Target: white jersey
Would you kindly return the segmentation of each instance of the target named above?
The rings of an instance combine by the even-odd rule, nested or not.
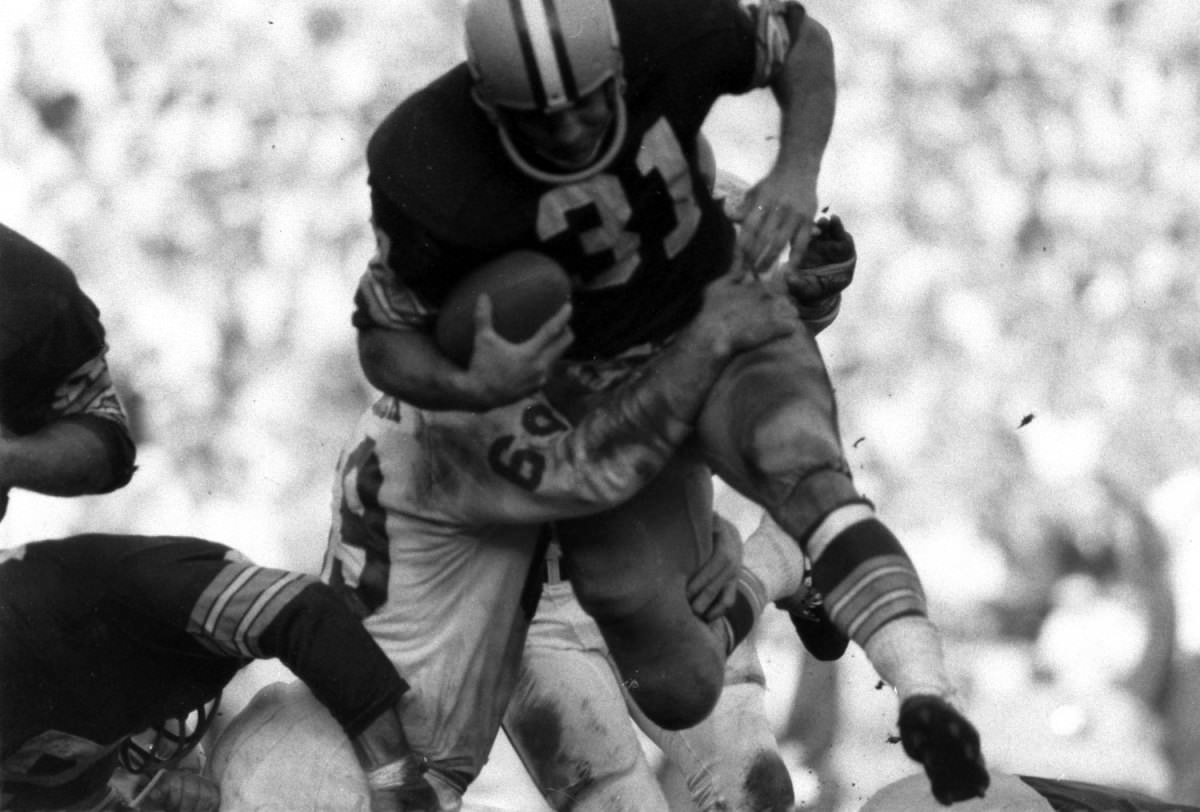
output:
[[[489,751],[514,679],[528,623],[519,601],[537,548],[537,524],[494,524],[496,514],[505,512],[503,493],[513,496],[511,509],[518,509],[530,492],[511,482],[506,490],[493,483],[486,499],[473,487],[480,477],[490,480],[485,455],[464,453],[475,439],[483,443],[488,421],[458,421],[456,412],[425,413],[385,397],[363,416],[340,464],[334,495],[334,516],[322,578],[350,590],[366,612],[365,625],[412,688],[404,697],[403,723],[411,745],[462,790],[479,771]]]
[[[622,421],[593,412],[574,426],[539,394],[485,414],[423,411],[390,397],[381,398],[361,419],[341,459],[334,490],[333,521],[322,576],[361,607],[365,624],[411,687],[404,700],[404,728],[413,747],[431,760],[432,766],[464,790],[486,759],[516,678],[532,605],[523,610],[521,599],[537,553],[542,520],[589,513],[636,491],[670,453],[670,444],[628,429],[609,430]]]

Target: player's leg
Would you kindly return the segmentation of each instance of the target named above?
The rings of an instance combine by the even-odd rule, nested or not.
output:
[[[530,629],[522,661],[520,677],[505,715],[504,729],[525,766],[549,804],[556,809],[614,812],[667,812],[667,803],[645,758],[626,708],[626,701],[596,625],[575,601],[568,582],[558,581],[552,570]]]
[[[795,802],[793,786],[765,711],[765,679],[753,639],[749,638],[736,647],[726,664],[725,684],[716,708],[703,722],[689,729],[668,732],[654,726],[630,702],[630,712],[648,736],[664,753],[671,768],[680,774],[685,803],[670,793],[673,808],[693,808],[701,812],[790,812]]]
[[[686,579],[712,551],[712,484],[709,469],[681,453],[657,478],[621,507],[588,518],[559,523],[566,568],[581,606],[595,619],[629,691],[648,717],[669,730],[690,726],[705,718],[717,701],[723,677],[725,638],[693,613],[686,596]]]
[[[363,417],[341,461],[335,486],[334,514],[323,578],[362,613],[364,625],[410,686],[401,701],[401,717],[410,746],[428,760],[429,770],[463,792],[478,773],[489,754],[516,679],[535,592],[526,594],[538,548],[539,526],[470,522],[462,518],[470,508],[462,501],[479,498],[488,477],[467,471],[467,451],[486,447],[486,426],[457,413],[429,414],[406,406],[376,407]],[[455,471],[445,458],[456,453],[464,459]]]
[[[765,598],[778,601],[802,593],[795,576],[804,572],[800,549],[812,559],[812,579],[836,628],[861,646],[880,675],[896,689],[914,724],[901,734],[911,755],[924,764],[937,792],[959,799],[979,794],[987,783],[974,727],[943,701],[954,693],[942,655],[940,636],[928,619],[921,580],[900,543],[855,489],[842,450],[833,391],[814,339],[803,332],[740,355],[726,368],[710,395],[699,422],[700,442],[714,471],[736,489],[765,508],[797,546],[765,533],[747,541],[746,565],[761,581]],[[920,746],[909,749],[907,739]]]

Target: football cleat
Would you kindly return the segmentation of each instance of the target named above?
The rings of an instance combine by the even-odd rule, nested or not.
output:
[[[990,781],[983,759],[978,732],[968,720],[946,701],[934,695],[917,695],[907,698],[901,705],[899,719],[900,740],[907,755],[922,765],[930,781],[932,793],[940,803],[947,806],[956,802],[984,796]]]
[[[788,613],[800,639],[806,650],[818,660],[828,662],[837,660],[846,652],[850,640],[834,625],[824,605],[823,596],[812,586],[811,573],[807,573],[804,580],[804,587],[794,596],[785,600],[777,601],[776,605]]]

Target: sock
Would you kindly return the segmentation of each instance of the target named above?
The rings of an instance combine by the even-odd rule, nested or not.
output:
[[[954,690],[946,670],[940,635],[935,626],[925,617],[911,615],[894,619],[880,627],[863,645],[864,652],[881,678],[895,689],[901,702],[915,694],[933,695],[953,703]]]
[[[743,581],[747,582],[748,591],[755,591],[758,599],[758,614],[767,602],[788,598],[796,594],[803,587],[806,570],[805,557],[798,542],[782,530],[768,514],[764,513],[759,526],[745,542],[743,557],[743,575],[739,577],[739,591]],[[753,590],[754,585],[762,588]]]
[[[762,596],[762,586],[758,579],[744,569],[739,573],[737,591],[733,604],[717,622],[721,627],[720,633],[725,641],[725,652],[728,657],[737,645],[748,636],[757,620],[761,615],[765,602]]]

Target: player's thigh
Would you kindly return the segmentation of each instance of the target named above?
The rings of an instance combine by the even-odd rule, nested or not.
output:
[[[712,484],[710,471],[697,456],[679,453],[662,472],[633,498],[612,509],[583,518],[560,521],[557,525],[563,549],[565,570],[569,575],[577,598],[591,615],[621,617],[641,608],[658,593],[669,592],[682,597],[685,580],[712,552]]]
[[[536,784],[551,805],[558,809],[645,812],[667,809],[654,775],[644,757],[618,681],[595,625],[571,597],[569,587],[563,585],[545,589],[524,651],[519,680],[505,715],[504,730]]]
[[[802,514],[783,516],[785,528],[794,533],[800,525],[814,521],[835,507],[858,499],[844,457],[833,390],[816,342],[805,332],[736,356],[717,380],[697,423],[699,444],[710,467],[727,483],[780,518],[779,508],[790,503],[790,510]]]
[[[612,656],[635,699],[653,720],[668,727],[692,724],[709,711],[719,691],[724,657],[718,636],[692,612],[686,593],[686,579],[712,551],[712,485],[710,471],[693,457],[680,455],[650,484],[629,501],[616,508],[591,517],[559,523],[565,565],[582,607],[597,621]]]

